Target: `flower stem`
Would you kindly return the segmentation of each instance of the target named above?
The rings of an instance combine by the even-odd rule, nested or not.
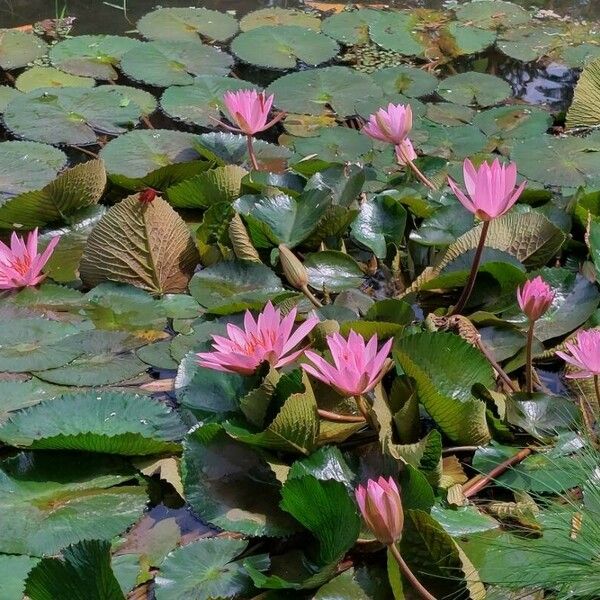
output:
[[[307,298],[315,307],[319,308],[323,306],[321,302],[312,293],[308,288],[306,285],[301,288],[302,293],[307,297]]]
[[[253,144],[253,138],[251,135],[247,135],[247,147],[250,160],[253,170],[260,170],[254,151]]]
[[[513,392],[517,392],[518,390],[515,385],[507,374],[495,359],[487,347],[480,338],[480,335],[476,340],[476,344],[478,348],[498,374],[507,387]]]
[[[403,575],[409,582],[418,595],[425,600],[436,600],[435,596],[429,593],[418,580],[402,557],[395,543],[388,545],[388,547],[391,553],[398,564]]]
[[[461,313],[465,306],[473,290],[483,251],[487,235],[489,229],[490,221],[484,221],[483,224],[480,238],[473,261],[468,280],[456,305],[452,309],[448,316]]]
[[[335,422],[356,423],[365,423],[365,420],[363,416],[353,415],[347,415],[333,412],[322,409],[318,409],[318,415],[322,418],[326,420]]]
[[[372,425],[371,417],[370,414],[368,404],[366,400],[362,394],[357,394],[359,395],[354,396],[357,406],[362,415],[367,423],[367,424]]]
[[[424,185],[432,190],[436,189],[434,185],[422,172],[415,164],[413,161],[405,157],[406,163],[413,172],[414,174]]]
[[[598,407],[600,407],[600,384],[599,377],[598,375],[594,375],[594,383],[596,396],[597,402]]]
[[[534,329],[535,321],[531,320],[529,326],[527,337],[526,348],[526,388],[527,394],[533,394],[533,374],[532,351],[533,342],[534,334]]]

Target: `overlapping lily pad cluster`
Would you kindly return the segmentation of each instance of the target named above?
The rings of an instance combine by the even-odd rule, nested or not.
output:
[[[203,8],[158,8],[138,21],[139,37],[84,35],[52,43],[22,31],[0,31],[0,63],[8,85],[0,87],[0,110],[8,140],[0,143],[0,239],[1,306],[0,353],[0,599],[81,597],[91,600],[150,593],[160,600],[261,597],[400,599],[416,592],[393,558],[396,550],[429,594],[476,600],[544,589],[554,598],[598,598],[598,512],[597,400],[600,243],[600,137],[588,129],[600,124],[600,33],[595,25],[535,17],[530,11],[501,0],[477,0],[446,11],[357,9],[322,15],[291,9],[263,9],[240,18]],[[509,82],[493,74],[500,55],[522,63],[558,61],[583,70],[566,118],[515,98]],[[517,164],[517,194],[496,214],[470,206],[475,167],[468,163],[463,194],[462,160],[483,161]],[[398,155],[393,145],[358,130],[369,116],[388,104],[412,106],[411,151]],[[248,134],[223,101],[226,92],[265,89],[273,122]],[[384,527],[368,496],[397,498],[397,481],[403,507],[384,505],[393,527]],[[475,259],[479,269],[471,292],[457,301]],[[576,378],[562,381],[563,358]]]

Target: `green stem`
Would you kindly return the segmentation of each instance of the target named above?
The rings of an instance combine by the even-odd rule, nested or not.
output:
[[[368,404],[366,400],[362,394],[354,396],[357,406],[360,412],[364,418],[368,425],[372,425]]]
[[[527,394],[533,394],[533,367],[532,350],[534,334],[534,329],[535,321],[531,320],[529,326],[527,337],[526,350],[526,388]]]
[[[388,547],[391,553],[398,564],[402,573],[420,597],[425,600],[436,600],[435,596],[429,593],[418,580],[402,557],[395,543],[391,543]]]
[[[456,305],[452,309],[448,316],[461,313],[468,301],[473,290],[483,251],[490,224],[490,221],[484,221],[483,224],[480,238],[473,261],[468,280]]]
[[[251,135],[247,135],[247,147],[250,160],[253,169],[255,170],[259,170],[259,168],[255,153],[254,154],[253,143],[253,139]]]

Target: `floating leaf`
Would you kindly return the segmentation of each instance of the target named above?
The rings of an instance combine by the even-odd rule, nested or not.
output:
[[[156,98],[150,93],[142,89],[136,88],[129,86],[112,84],[100,85],[97,89],[112,89],[122,97],[122,103],[126,104],[127,103],[132,102],[139,107],[142,115],[147,116],[154,112],[156,109],[158,104]]]
[[[575,87],[572,102],[567,113],[566,124],[568,128],[581,127],[593,127],[600,124],[600,111],[598,102],[600,101],[600,58],[587,64],[581,74]]]
[[[264,305],[269,299],[274,300],[281,294],[285,292],[278,277],[264,264],[244,261],[221,262],[197,272],[190,282],[189,288],[192,295],[206,310],[214,314],[229,314],[250,308],[255,309],[262,309]]]
[[[497,42],[498,48],[506,55],[517,60],[525,62],[531,62],[537,60],[546,54],[556,43],[556,36],[562,36],[562,32],[556,28],[544,26],[544,29],[534,28],[527,25],[518,28],[511,29],[503,33],[501,37]]]
[[[471,125],[461,125],[453,127],[445,127],[432,124],[422,126],[421,131],[425,132],[427,136],[427,140],[419,144],[424,153],[431,156],[437,156],[451,160],[458,161],[483,151],[485,150],[489,142],[485,135],[476,127]]]
[[[204,170],[204,166],[198,163],[200,156],[194,146],[199,138],[195,134],[169,130],[135,130],[112,140],[101,150],[100,157],[104,160],[110,179],[121,186],[131,189],[150,187],[161,189],[178,182],[180,178],[180,170],[184,175],[184,179]]]
[[[360,9],[351,11],[343,11],[330,16],[323,20],[322,28],[323,32],[340,42],[346,45],[365,44],[369,41],[369,26],[377,22],[382,17],[382,12],[371,9]]]
[[[299,61],[313,67],[330,60],[337,54],[339,49],[337,43],[329,37],[306,28],[294,25],[282,25],[280,26],[266,26],[253,29],[242,33],[235,38],[231,45],[231,50],[237,57],[246,62],[256,66],[274,69],[294,69]]]
[[[506,2],[502,0],[476,0],[478,1],[468,2],[458,6],[454,10],[456,15],[459,20],[484,29],[509,29],[514,26],[526,23],[531,19],[531,14],[523,8],[514,3]]]
[[[494,105],[510,97],[512,92],[511,87],[508,83],[495,76],[483,73],[479,73],[474,71],[470,71],[453,75],[441,81],[438,87],[438,93],[445,99],[450,102],[463,105],[471,105],[475,104],[482,107]]]
[[[54,144],[81,145],[95,144],[97,140],[96,132],[113,135],[123,133],[140,118],[140,109],[133,102],[123,107],[122,96],[112,89],[58,88],[52,91],[36,90],[12,101],[5,110],[4,119],[6,126],[15,134],[31,140]]]
[[[418,19],[413,11],[399,11],[387,13],[384,18],[380,18],[371,23],[369,27],[370,36],[373,42],[385,49],[409,56],[422,56],[425,50],[425,45],[418,35],[415,29]]]
[[[445,246],[453,243],[461,236],[470,230],[474,224],[474,216],[461,205],[449,205],[438,208],[433,215],[423,220],[420,226],[416,229],[410,232],[410,239],[420,244],[427,246]]]
[[[64,598],[68,597],[72,600],[124,600],[125,598],[111,567],[110,550],[110,542],[97,540],[85,540],[61,550],[61,558],[44,558],[33,568],[27,580],[26,593],[31,600],[50,600],[54,598]]]
[[[41,88],[52,88],[75,87],[90,88],[95,86],[95,81],[93,78],[73,75],[52,67],[33,66],[22,73],[18,76],[15,83],[15,87],[22,92],[29,92]]]
[[[491,386],[493,381],[492,371],[486,360],[480,352],[456,334],[437,333],[421,333],[401,338],[394,347],[394,356],[406,374],[415,379],[419,398],[431,416],[448,437],[457,443],[474,444],[483,444],[490,440],[490,435],[486,421],[486,405],[472,396],[471,389],[475,383]]]
[[[0,596],[9,600],[18,600],[22,599],[24,594],[26,581],[28,574],[37,563],[38,559],[29,556],[21,555],[0,555]]]
[[[210,600],[214,598],[233,598],[245,593],[252,587],[252,583],[243,566],[241,560],[234,560],[236,556],[243,553],[248,545],[248,541],[224,538],[214,538],[200,540],[176,549],[167,555],[160,567],[160,573],[156,580],[156,600]],[[268,566],[268,557],[253,556],[248,559],[259,570]]]
[[[331,109],[340,117],[350,116],[355,113],[354,104],[358,98],[381,97],[383,92],[373,81],[371,77],[346,67],[333,66],[319,69],[307,70],[285,75],[274,82],[267,88],[267,93],[275,95],[275,102],[278,108],[287,112],[318,115],[325,113]]]
[[[13,228],[17,226],[27,229],[31,229],[51,223],[61,222],[81,209],[95,205],[100,200],[106,185],[106,174],[103,162],[99,160],[91,160],[64,171],[61,175],[38,191],[27,192],[7,201],[0,206],[0,228]]]
[[[8,70],[24,67],[35,60],[42,57],[47,52],[47,45],[38,37],[32,34],[22,32],[16,30],[4,29],[0,31],[0,68]]]
[[[110,35],[81,35],[63,40],[51,47],[49,56],[52,64],[63,71],[75,75],[100,79],[116,80],[118,76],[115,67],[124,53],[133,48],[141,45],[140,41],[132,38]]]
[[[308,273],[309,285],[317,290],[321,290],[325,289],[332,292],[340,292],[344,290],[360,287],[364,280],[364,276],[358,264],[353,258],[348,255],[338,251],[329,250],[308,254],[304,263],[304,265]]]
[[[45,400],[49,400],[64,392],[64,388],[48,384],[36,378],[32,378],[25,381],[0,381],[0,419],[4,420],[4,414],[34,405]]]
[[[319,17],[300,10],[275,7],[256,10],[245,15],[240,21],[240,29],[245,32],[259,27],[270,26],[285,26],[290,25],[302,27],[315,31],[319,31],[321,27],[321,21]]]
[[[129,77],[149,85],[160,87],[166,87],[174,85],[191,85],[194,81],[194,76],[207,74],[227,76],[234,60],[227,54],[214,47],[200,44],[192,41],[152,41],[136,47],[123,54],[121,61],[121,68]]]
[[[217,426],[205,426],[190,434],[184,444],[182,471],[185,496],[194,511],[206,522],[226,530],[238,532],[248,536],[264,536],[279,537],[288,535],[297,530],[297,526],[289,516],[279,509],[280,486],[272,470],[260,455],[246,445],[231,439]]]
[[[438,124],[451,127],[464,125],[472,123],[475,111],[469,107],[445,102],[440,103],[433,103],[427,104],[426,114],[426,118]]]
[[[21,92],[12,87],[4,85],[0,85],[0,113],[3,113],[8,103],[16,97],[20,96]]]
[[[413,98],[429,95],[434,92],[438,84],[437,78],[432,74],[417,68],[404,65],[392,67],[384,68],[377,71],[372,75],[373,79],[382,89],[385,94],[401,94]]]
[[[332,163],[345,163],[358,160],[373,149],[371,138],[358,131],[345,127],[338,126],[323,129],[318,136],[299,138],[291,140],[296,153],[303,156],[317,155],[319,159]]]
[[[222,118],[220,113],[224,110],[223,98],[224,92],[231,91],[257,89],[257,86],[249,82],[231,78],[227,78],[217,75],[200,75],[194,81],[193,85],[185,86],[174,86],[167,89],[163,94],[160,101],[162,109],[171,117],[189,124],[210,128],[215,126],[216,122]]]
[[[91,286],[104,281],[118,281],[135,285],[156,294],[184,292],[198,260],[197,252],[185,222],[163,199],[157,198],[147,205],[139,201],[139,195],[133,195],[111,207],[90,234],[80,265],[81,279]]]
[[[0,440],[9,445],[24,448],[52,450],[75,450],[132,456],[155,454],[177,450],[180,446],[175,442],[184,435],[185,429],[178,416],[160,401],[136,394],[92,391],[68,394],[56,399],[44,402],[12,414],[9,420],[0,426]]]
[[[66,165],[67,157],[63,152],[50,146],[33,142],[16,141],[0,142],[0,206],[3,206],[5,202],[18,195],[42,187],[54,179],[55,175]]]
[[[182,40],[191,41],[199,41],[199,36],[209,41],[217,41],[224,42],[233,36],[238,30],[237,21],[231,15],[210,9],[189,7],[190,8],[160,8],[143,16],[137,23],[137,30],[148,39],[174,41]]]
[[[481,112],[474,118],[473,123],[489,136],[494,136],[504,139],[517,139],[530,138],[545,133],[553,123],[552,114],[540,108],[523,105],[524,106],[508,106],[492,108]]]
[[[47,453],[22,453],[0,464],[0,497],[4,509],[0,515],[0,523],[3,533],[0,543],[0,551],[13,554],[29,554],[35,556],[54,554],[67,545],[85,539],[110,539],[124,531],[140,517],[146,505],[147,497],[143,486],[124,485],[133,480],[136,472],[116,457],[83,455],[51,452]],[[57,463],[62,467],[57,470]]]
[[[441,34],[440,49],[447,55],[451,57],[457,57],[472,54],[477,54],[482,52],[495,43],[496,37],[496,33],[481,29],[475,26],[469,26],[463,23],[455,22],[451,22],[442,30]]]

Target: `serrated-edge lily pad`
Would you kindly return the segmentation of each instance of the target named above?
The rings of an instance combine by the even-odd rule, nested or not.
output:
[[[47,45],[38,37],[30,33],[26,33],[16,30],[0,29],[0,67],[7,70],[16,69],[26,66],[31,62],[43,56],[47,50]]]
[[[91,88],[95,86],[95,81],[93,78],[73,75],[52,67],[33,66],[19,75],[16,80],[15,87],[22,92],[26,93],[41,88],[83,87]]]
[[[7,141],[0,144],[0,205],[20,194],[42,187],[54,179],[57,173],[66,165],[67,159],[66,155],[60,150],[51,146],[35,142],[21,141]]]
[[[586,65],[581,74],[575,88],[572,102],[567,113],[566,124],[568,128],[581,127],[593,127],[600,124],[600,108],[599,104],[600,96],[600,57]]]
[[[94,88],[59,88],[51,90],[45,89],[35,90],[10,102],[4,114],[4,123],[16,135],[36,141],[59,145],[88,145],[97,142],[96,132],[113,135],[122,133],[139,119],[141,111],[134,103],[123,105],[123,97],[115,90]]]
[[[297,65],[298,61],[313,66],[319,65],[333,58],[339,50],[337,43],[329,37],[302,27],[291,25],[285,25],[276,27],[270,26],[256,28],[242,33],[235,38],[231,45],[232,52],[240,59],[250,64],[261,67],[275,69],[294,69]]]
[[[24,448],[54,450],[75,450],[126,455],[146,455],[177,450],[179,446],[177,442],[185,433],[186,429],[178,416],[163,403],[146,396],[127,393],[91,391],[64,395],[58,398],[40,403],[12,414],[9,420],[0,426],[0,440],[9,445]]]
[[[240,28],[243,32],[260,27],[269,26],[281,26],[290,25],[302,27],[316,31],[321,30],[321,21],[319,17],[297,9],[287,8],[272,7],[256,10],[245,15],[240,21]]]
[[[0,114],[3,113],[6,107],[12,99],[21,95],[20,91],[12,87],[5,85],[0,85]]]
[[[278,108],[287,112],[306,114],[319,115],[332,110],[340,117],[349,116],[355,114],[355,104],[357,100],[369,97],[382,97],[382,92],[370,76],[346,67],[336,66],[322,68],[287,74],[273,82],[267,89],[267,93],[275,93],[275,103]]]
[[[159,8],[143,16],[137,23],[137,29],[144,37],[154,40],[179,41],[199,41],[200,37],[209,40],[224,42],[233,36],[238,30],[237,20],[230,15],[217,11],[204,8],[189,7],[179,8]]]
[[[441,81],[438,87],[438,93],[446,100],[457,104],[468,105],[476,104],[483,107],[497,104],[511,96],[512,91],[511,86],[507,82],[495,76],[483,73],[479,73],[474,71],[470,71],[453,75]]]
[[[249,82],[233,78],[228,78],[217,75],[200,75],[195,79],[193,84],[188,86],[176,86],[170,87],[164,91],[160,101],[162,110],[171,117],[186,123],[208,128],[214,127],[217,121],[222,118],[220,112],[224,109],[223,98],[224,92],[231,91],[257,89],[257,86]]]
[[[167,87],[173,85],[191,85],[194,81],[194,76],[208,74],[224,76],[228,74],[233,62],[232,56],[214,47],[191,41],[170,41],[160,40],[142,44],[130,50],[123,55],[121,61],[121,67],[124,73],[135,80],[157,87]]]
[[[52,47],[49,54],[50,60],[53,65],[63,71],[73,75],[112,80],[118,77],[115,67],[124,53],[132,48],[141,45],[140,41],[129,37],[109,35],[83,35],[65,39]]]

